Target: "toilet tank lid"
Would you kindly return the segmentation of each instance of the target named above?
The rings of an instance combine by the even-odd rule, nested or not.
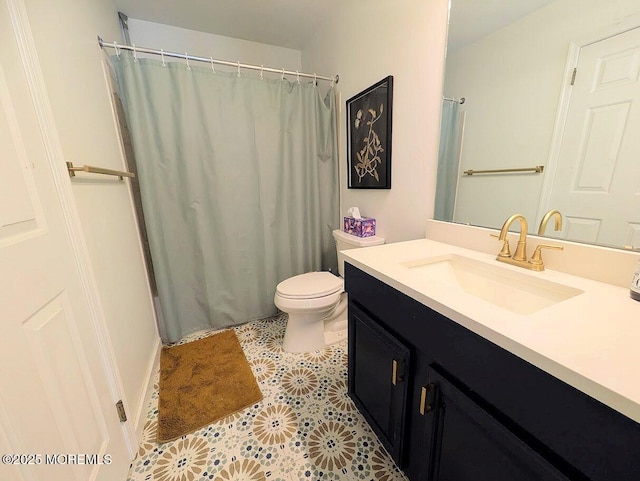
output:
[[[333,235],[335,239],[352,245],[355,247],[366,247],[378,245],[381,245],[385,243],[385,238],[379,236],[361,237],[356,236],[347,233],[340,230],[334,230]]]

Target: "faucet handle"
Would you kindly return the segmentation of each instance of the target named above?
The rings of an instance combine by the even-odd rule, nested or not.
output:
[[[565,248],[562,246],[551,245],[543,244],[539,244],[535,249],[533,254],[529,262],[536,266],[540,266],[542,271],[544,268],[544,266],[541,253],[542,249],[547,249],[562,250]]]
[[[503,241],[503,245],[501,250],[498,255],[498,257],[503,257],[510,258],[511,256],[509,242],[508,238],[505,235],[505,239]],[[494,237],[500,239],[499,235],[495,234],[490,234],[491,237]]]

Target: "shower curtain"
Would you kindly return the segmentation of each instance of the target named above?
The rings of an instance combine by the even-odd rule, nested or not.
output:
[[[441,120],[441,130],[438,163],[434,218],[438,220],[449,221],[453,221],[459,166],[459,140],[458,136],[459,114],[459,104],[455,101],[443,100]]]
[[[137,58],[124,52],[112,58],[126,110],[139,176],[142,199],[164,321],[159,327],[163,341],[173,342],[193,331],[230,326],[277,313],[273,300],[276,284],[289,276],[315,270],[336,270],[337,263],[331,231],[338,227],[338,179],[335,125],[335,95],[332,88],[323,99],[315,84],[216,71],[207,67]]]

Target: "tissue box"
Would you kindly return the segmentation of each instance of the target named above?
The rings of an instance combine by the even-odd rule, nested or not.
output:
[[[344,232],[360,237],[368,237],[375,236],[376,230],[376,222],[375,218],[364,217],[359,219],[345,215],[343,228]]]

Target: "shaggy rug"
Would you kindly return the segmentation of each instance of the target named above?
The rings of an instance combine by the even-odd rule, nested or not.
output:
[[[234,330],[227,330],[199,340],[169,347],[162,347],[160,366],[159,395],[157,441],[162,442],[171,441],[254,404],[262,399],[262,394],[236,336]]]

